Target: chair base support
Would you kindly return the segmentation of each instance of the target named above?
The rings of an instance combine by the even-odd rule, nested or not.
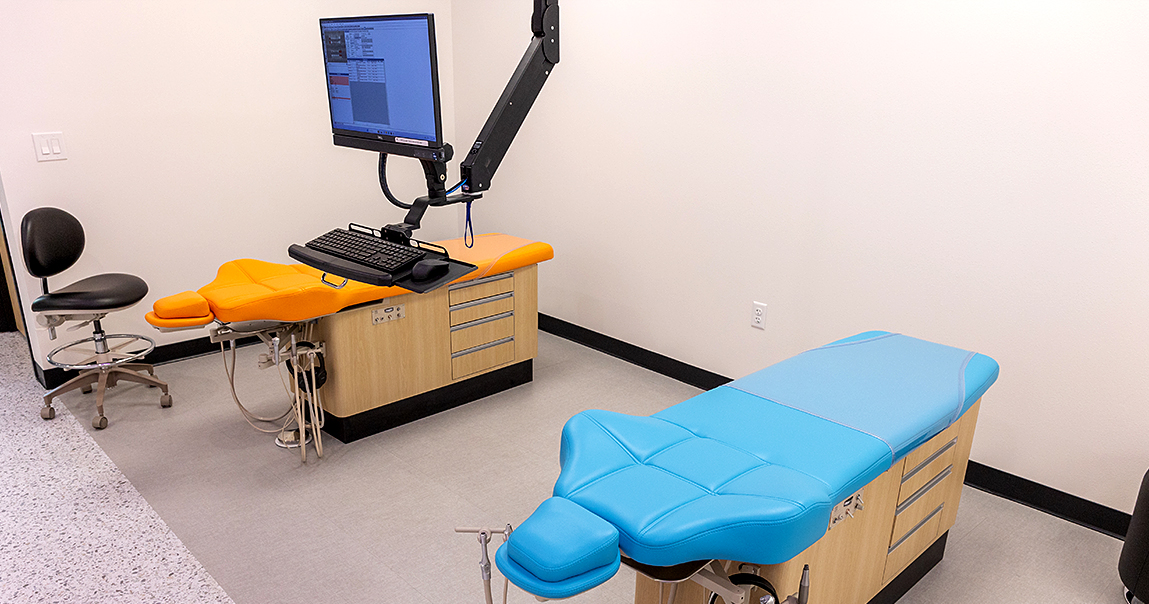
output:
[[[166,408],[172,406],[172,398],[169,393],[167,383],[155,377],[153,365],[144,363],[123,363],[118,365],[101,367],[84,371],[44,395],[44,407],[41,411],[41,417],[45,419],[55,418],[55,412],[51,400],[65,393],[78,389],[85,393],[93,391],[92,385],[96,383],[97,407],[97,414],[93,419],[93,428],[100,429],[107,427],[107,420],[104,415],[103,400],[107,387],[113,387],[120,381],[136,382],[161,389],[160,406]]]

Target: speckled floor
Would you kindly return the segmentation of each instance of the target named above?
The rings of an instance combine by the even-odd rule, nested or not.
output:
[[[123,603],[232,603],[230,598],[124,476],[64,405],[56,404],[57,418],[47,422],[38,416],[44,390],[34,379],[26,342],[19,333],[0,333],[0,602]]]

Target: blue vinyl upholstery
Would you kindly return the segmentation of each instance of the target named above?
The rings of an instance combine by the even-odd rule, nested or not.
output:
[[[564,498],[552,497],[542,503],[534,513],[512,533],[512,539],[500,547],[496,553],[496,563],[506,576],[533,593],[546,598],[557,599],[569,597],[599,584],[615,574],[620,566],[618,533],[614,526],[578,505]]]
[[[560,454],[561,471],[553,496],[572,502],[616,528],[620,551],[642,564],[667,566],[695,560],[722,559],[764,564],[785,562],[821,538],[827,529],[831,508],[890,468],[894,462],[956,421],[998,377],[998,363],[983,355],[886,332],[868,332],[806,352],[645,418],[592,409],[575,415],[564,426]],[[518,586],[548,598],[536,589],[575,594],[561,572],[547,572],[544,579],[496,555],[498,567]],[[531,550],[549,549],[548,568],[562,567],[562,558],[585,558],[593,546],[564,541],[569,547],[531,545],[525,538],[517,556],[525,559]],[[560,529],[559,516],[542,508],[528,520],[533,534]],[[578,576],[579,589],[590,588],[585,571]]]

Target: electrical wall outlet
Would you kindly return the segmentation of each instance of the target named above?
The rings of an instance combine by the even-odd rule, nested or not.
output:
[[[405,317],[405,305],[401,304],[400,305],[390,306],[384,308],[372,310],[372,324],[377,325],[386,322],[402,319]]]
[[[765,330],[766,312],[767,304],[755,301],[752,305],[751,327]]]

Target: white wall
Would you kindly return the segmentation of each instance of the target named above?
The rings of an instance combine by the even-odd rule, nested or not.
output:
[[[204,331],[159,334],[142,319],[155,299],[208,284],[220,263],[242,256],[287,263],[286,248],[353,221],[377,226],[402,219],[403,213],[382,198],[375,175],[376,154],[332,146],[318,23],[320,17],[411,12],[437,12],[445,134],[454,141],[450,0],[218,1],[187,3],[110,0],[0,1],[0,168],[7,198],[0,211],[8,231],[25,310],[39,293],[39,282],[23,271],[18,239],[20,221],[27,210],[52,204],[76,215],[86,229],[87,252],[73,268],[49,281],[55,288],[100,271],[137,274],[149,283],[150,295],[135,309],[108,316],[106,330],[149,334],[162,344],[207,335]],[[408,198],[426,193],[421,170],[415,160],[395,160],[389,172],[395,191]],[[62,130],[70,158],[61,162],[36,163],[30,133]],[[453,208],[429,212],[419,236],[429,239],[459,237],[459,213]],[[42,355],[65,339],[50,342],[42,329],[31,338],[37,362],[47,367]]]
[[[720,373],[738,376],[832,339],[867,329],[888,329],[986,352],[1002,363],[1002,377],[985,400],[973,459],[1127,512],[1149,463],[1149,369],[1149,243],[1149,80],[1148,4],[1116,1],[812,2],[564,1],[562,59],[484,200],[475,205],[476,232],[503,231],[554,243],[557,258],[541,267],[541,311]],[[104,271],[134,272],[149,282],[152,292],[138,308],[109,318],[109,330],[153,333],[161,344],[203,334],[156,334],[141,318],[155,298],[204,285],[221,262],[243,256],[286,262],[286,246],[348,221],[382,224],[401,217],[377,193],[373,154],[331,146],[316,20],[321,16],[436,11],[446,134],[458,149],[469,146],[527,44],[531,3],[524,0],[220,1],[181,4],[121,0],[0,2],[0,214],[13,235],[24,212],[52,204],[76,213],[88,231],[88,253],[53,284]],[[71,159],[37,165],[29,133],[63,130]],[[458,213],[449,209],[430,213],[425,238],[458,236]],[[399,190],[419,194],[422,174],[414,164],[392,170]],[[751,300],[771,305],[765,334],[747,326]],[[25,306],[37,293],[39,283],[17,270]],[[38,358],[50,345],[40,331],[32,343]]]
[[[500,230],[551,242],[557,257],[540,269],[540,311],[726,375],[737,377],[821,343],[868,329],[886,329],[981,351],[1001,362],[1001,379],[984,400],[973,459],[1126,512],[1149,463],[1149,320],[1149,77],[1149,3],[1098,0],[969,0],[946,2],[569,1],[562,2],[562,58],[484,200],[474,207],[477,232]],[[529,1],[455,2],[455,68],[459,148],[474,137],[528,41]],[[751,300],[770,304],[766,333],[748,327]]]

